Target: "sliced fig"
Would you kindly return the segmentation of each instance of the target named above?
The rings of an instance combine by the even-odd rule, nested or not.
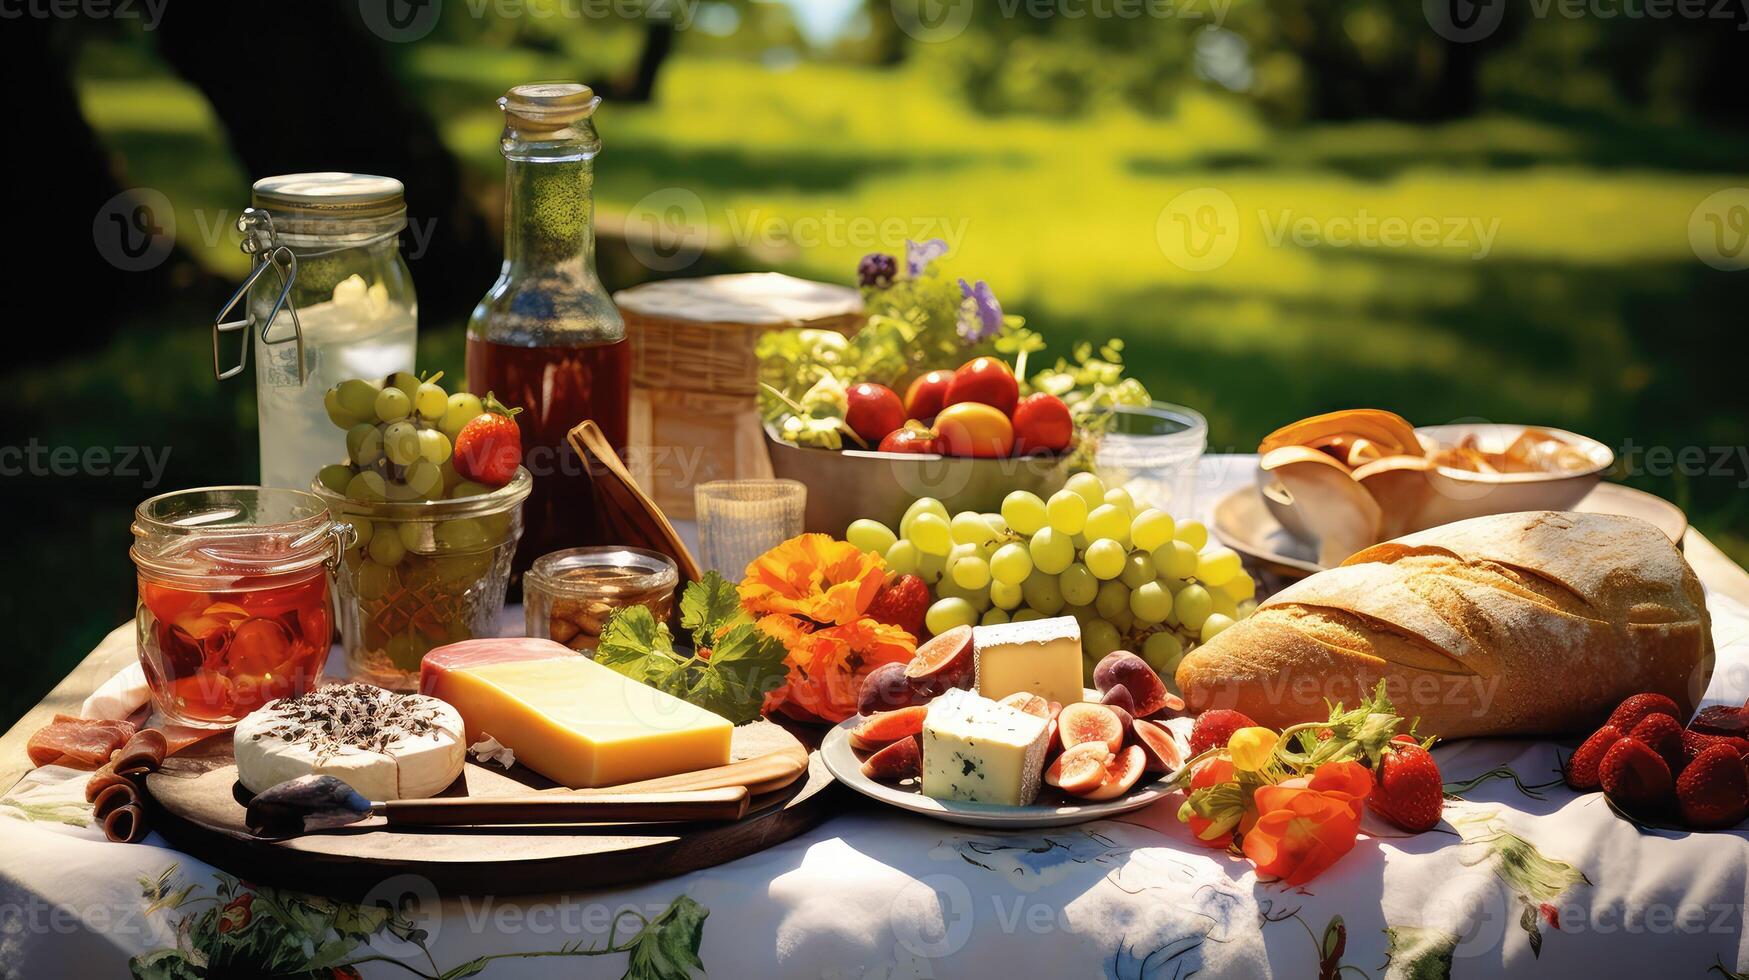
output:
[[[1049,719],[1052,715],[1050,702],[1038,695],[1030,692],[1016,692],[1000,699],[999,703],[1038,717]]]
[[[1171,732],[1163,726],[1144,719],[1137,719],[1133,724],[1134,745],[1142,749],[1147,773],[1166,774],[1181,764],[1184,759]]]
[[[1123,744],[1124,730],[1121,718],[1113,709],[1105,705],[1088,702],[1081,702],[1066,706],[1058,716],[1059,736],[1066,750],[1087,742],[1100,742],[1113,752],[1119,751]]]
[[[1103,742],[1086,742],[1068,749],[1048,767],[1044,775],[1044,782],[1074,795],[1080,795],[1095,789],[1103,783],[1107,775],[1108,762],[1114,757],[1112,752]]]
[[[886,782],[896,782],[921,775],[922,761],[921,740],[919,736],[911,736],[894,742],[877,751],[862,763],[862,774],[871,779]]]
[[[1145,771],[1145,758],[1143,750],[1138,745],[1131,745],[1111,757],[1105,764],[1103,778],[1097,786],[1077,794],[1088,800],[1100,801],[1113,799],[1128,791],[1138,783]]]
[[[927,706],[912,706],[874,714],[850,731],[849,740],[854,747],[870,751],[882,748],[891,743],[910,736],[920,734],[927,711]]]
[[[952,688],[969,686],[974,675],[973,635],[971,626],[957,626],[920,645],[904,672],[914,687],[933,696]]]
[[[1094,671],[1095,687],[1104,693],[1120,686],[1125,688],[1132,704],[1124,706],[1135,715],[1144,716],[1153,714],[1166,706],[1171,695],[1165,683],[1144,659],[1129,651],[1118,650],[1110,653],[1100,660]]]

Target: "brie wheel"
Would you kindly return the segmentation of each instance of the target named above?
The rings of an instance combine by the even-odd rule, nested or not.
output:
[[[427,798],[447,788],[463,770],[466,751],[463,720],[453,707],[441,700],[420,695],[398,694],[358,683],[323,689],[300,698],[273,701],[245,717],[234,729],[234,750],[240,783],[254,794],[286,780],[309,774],[331,775],[343,780],[368,801]],[[330,734],[324,730],[324,720],[350,731],[345,723],[367,715],[376,722],[374,734]]]

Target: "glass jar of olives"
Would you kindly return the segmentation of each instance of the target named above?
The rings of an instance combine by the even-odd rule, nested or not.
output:
[[[434,647],[471,638],[496,635],[508,585],[511,561],[522,532],[522,506],[534,482],[527,469],[519,468],[509,483],[493,491],[480,486],[481,493],[433,500],[365,500],[339,493],[319,480],[311,485],[337,519],[353,525],[357,542],[345,551],[336,575],[342,643],[353,677],[392,689],[416,689],[423,655]]]

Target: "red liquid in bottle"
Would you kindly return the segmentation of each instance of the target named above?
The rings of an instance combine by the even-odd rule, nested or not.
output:
[[[617,451],[623,453],[627,438],[631,348],[623,339],[599,344],[558,347],[518,347],[478,340],[471,336],[467,340],[466,366],[469,390],[483,396],[490,390],[503,404],[524,409],[516,415],[521,431],[525,465],[533,477],[533,488],[524,506],[524,530],[512,570],[517,579],[537,557],[562,548],[608,544],[597,518],[592,489],[582,463],[565,438],[571,429],[584,420],[594,420]]]

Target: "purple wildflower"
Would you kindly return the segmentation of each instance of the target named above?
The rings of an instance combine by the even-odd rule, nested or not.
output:
[[[884,253],[869,253],[860,260],[857,273],[859,283],[863,288],[886,289],[892,285],[897,273],[897,263],[894,256]]]
[[[906,250],[907,277],[914,279],[920,277],[936,259],[940,258],[948,252],[950,246],[941,238],[932,238],[920,243],[907,239]]]
[[[959,283],[964,299],[969,301],[963,304],[957,327],[959,334],[968,345],[975,344],[998,335],[1004,326],[1004,319],[1002,309],[987,282],[979,279],[974,287],[962,278]]]

